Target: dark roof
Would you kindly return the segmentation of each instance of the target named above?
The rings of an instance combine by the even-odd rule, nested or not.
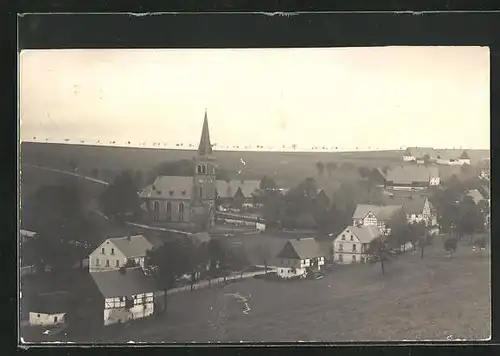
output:
[[[134,268],[127,268],[124,273],[118,270],[102,272],[94,272],[90,273],[91,276],[102,295],[106,298],[117,297],[129,297],[138,294],[153,292],[157,289],[144,274],[140,267]]]
[[[385,221],[389,219],[394,216],[397,212],[404,207],[401,205],[386,205],[382,206],[380,205],[376,205],[358,204],[355,211],[353,215],[353,219],[362,219],[366,217],[370,212],[374,214],[376,218],[382,221]]]
[[[306,259],[321,256],[321,252],[318,244],[314,238],[300,238],[298,239],[288,240],[282,250],[277,256],[277,258],[298,259]]]
[[[142,235],[134,235],[136,236],[110,238],[109,241],[113,243],[127,258],[140,257],[145,256],[147,251],[153,248],[151,242]]]
[[[389,204],[399,204],[403,206],[404,211],[408,214],[422,214],[427,198],[428,197],[416,195],[410,195],[408,196],[392,196],[394,197],[386,196],[384,199],[384,203]]]
[[[138,193],[141,198],[162,199],[189,200],[191,198],[193,191],[193,177],[177,176],[158,176],[155,180],[153,184],[147,186]]]
[[[64,313],[68,312],[69,306],[69,293],[65,292],[63,293],[55,293],[51,294],[39,295],[36,300],[35,305],[31,308],[30,312],[38,313],[51,314],[55,314]]]
[[[208,123],[207,113],[205,110],[205,113],[202,131],[200,142],[198,149],[198,154],[201,156],[211,155],[212,153],[212,146],[210,140],[209,128]]]
[[[391,169],[387,172],[386,178],[388,182],[401,183],[406,183],[421,182],[426,183],[430,182],[431,178],[439,178],[439,171],[436,167],[414,166],[399,166]]]
[[[369,243],[375,238],[381,235],[381,232],[374,226],[359,226],[361,227],[353,226],[347,226],[337,237],[337,239],[341,239],[342,235],[351,233],[358,238],[361,243]]]

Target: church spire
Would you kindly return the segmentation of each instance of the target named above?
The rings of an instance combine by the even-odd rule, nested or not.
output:
[[[211,155],[212,153],[212,148],[210,140],[210,136],[209,131],[207,115],[207,111],[205,108],[205,113],[202,131],[200,142],[198,149],[198,153],[200,156]]]

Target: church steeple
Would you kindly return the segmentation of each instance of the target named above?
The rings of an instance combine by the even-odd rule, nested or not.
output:
[[[211,155],[212,153],[212,146],[211,146],[209,130],[207,114],[207,110],[205,108],[205,113],[202,131],[200,142],[198,149],[198,155],[201,156]]]

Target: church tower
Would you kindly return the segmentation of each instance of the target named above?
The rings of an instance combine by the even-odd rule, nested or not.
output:
[[[193,176],[194,181],[193,188],[193,199],[192,203],[194,218],[199,224],[204,225],[208,228],[213,225],[214,221],[216,192],[216,160],[212,153],[212,147],[210,137],[207,114],[205,109],[205,113],[200,142],[194,162],[195,162],[194,168],[195,170]]]

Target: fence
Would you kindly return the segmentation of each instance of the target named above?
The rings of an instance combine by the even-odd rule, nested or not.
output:
[[[236,281],[244,279],[251,278],[257,275],[262,275],[266,273],[265,271],[257,271],[255,272],[251,272],[237,273],[224,277],[212,278],[214,279],[198,281],[194,284],[171,289],[167,291],[168,295],[186,291],[196,291],[194,290],[205,288],[222,284],[227,283],[232,281]],[[268,268],[268,273],[274,271],[272,268]]]

